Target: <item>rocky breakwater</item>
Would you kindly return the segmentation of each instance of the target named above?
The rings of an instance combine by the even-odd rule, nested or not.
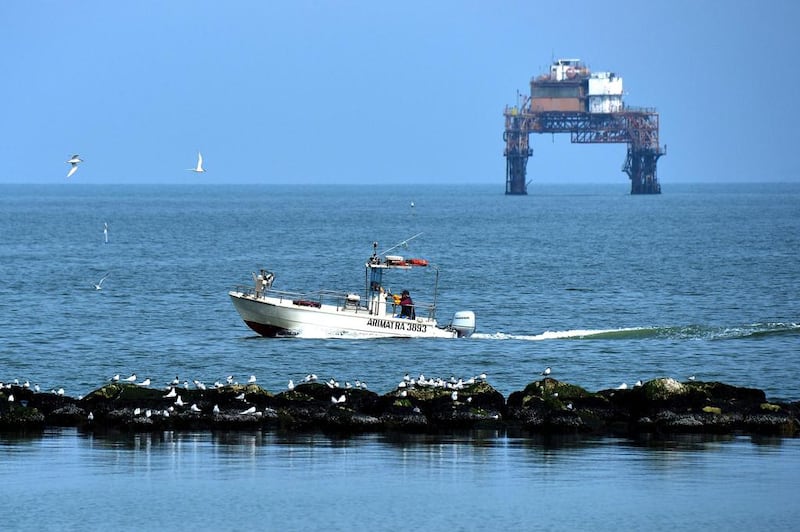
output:
[[[629,435],[644,433],[740,433],[797,436],[800,430],[798,419],[800,403],[769,402],[762,390],[733,386],[718,382],[678,381],[671,378],[659,378],[628,387],[590,392],[578,386],[546,378],[530,384],[522,391],[512,393],[507,400],[507,419],[530,431],[556,433],[578,432]]]
[[[224,430],[247,429],[318,430],[334,432],[371,432],[386,431],[431,432],[458,429],[508,429],[536,434],[597,434],[634,435],[642,433],[732,433],[765,434],[793,437],[800,434],[800,403],[770,402],[761,390],[733,386],[716,382],[681,382],[668,378],[655,379],[631,388],[592,392],[548,377],[531,383],[522,390],[511,393],[507,400],[483,378],[447,381],[421,378],[402,380],[394,390],[382,395],[361,387],[341,387],[335,382],[304,382],[274,395],[257,384],[231,384],[207,389],[171,387],[164,390],[126,383],[111,383],[79,398],[50,393],[38,393],[24,386],[6,385],[0,389],[0,430],[40,430],[50,426],[73,426],[88,430]]]

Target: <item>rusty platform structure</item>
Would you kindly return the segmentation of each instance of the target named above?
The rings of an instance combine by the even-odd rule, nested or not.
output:
[[[533,154],[529,139],[531,133],[570,133],[571,143],[586,144],[627,143],[627,156],[621,170],[631,179],[631,194],[661,194],[661,187],[657,177],[657,163],[659,158],[666,154],[666,145],[662,148],[659,143],[659,115],[654,108],[625,107],[622,103],[622,80],[611,73],[590,75],[589,70],[576,60],[560,60],[554,63],[550,74],[531,81],[531,96],[522,96],[518,105],[505,107],[504,155],[506,159],[506,195],[526,195],[528,183],[526,176],[527,161]]]

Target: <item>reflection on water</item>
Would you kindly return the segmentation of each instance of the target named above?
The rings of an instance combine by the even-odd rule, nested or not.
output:
[[[39,524],[67,528],[105,528],[105,516],[145,511],[160,526],[180,526],[189,520],[225,529],[238,528],[307,529],[325,523],[327,528],[349,529],[355,526],[381,529],[416,517],[423,528],[471,530],[491,526],[520,528],[534,520],[539,528],[617,529],[622,522],[627,526],[665,529],[680,526],[723,528],[738,526],[790,528],[800,515],[791,495],[796,484],[794,471],[800,470],[799,440],[736,436],[680,436],[668,440],[567,437],[526,437],[489,431],[437,435],[371,434],[342,437],[316,433],[244,432],[81,433],[71,428],[31,437],[0,435],[0,456],[6,477],[16,479],[6,484],[0,510],[23,507],[35,501],[47,501]],[[3,511],[12,529],[24,526],[27,516]]]

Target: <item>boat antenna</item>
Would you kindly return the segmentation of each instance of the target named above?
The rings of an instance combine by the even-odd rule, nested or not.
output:
[[[380,255],[384,255],[389,252],[401,246],[403,246],[407,247],[409,241],[410,241],[422,235],[424,233],[422,232],[421,232],[417,234],[400,242],[393,246],[381,252]]]

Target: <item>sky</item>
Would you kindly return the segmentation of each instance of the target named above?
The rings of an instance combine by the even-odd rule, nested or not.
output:
[[[85,160],[70,183],[449,184],[496,183],[501,191],[505,188],[504,107],[516,103],[517,92],[528,93],[530,78],[546,72],[554,58],[580,58],[594,71],[611,71],[624,78],[625,105],[657,108],[660,116],[660,140],[668,152],[658,163],[658,177],[665,191],[673,183],[800,182],[794,151],[800,119],[800,31],[800,3],[793,0],[741,1],[666,0],[644,1],[424,1],[382,2],[371,0],[310,1],[230,0],[47,1],[7,0],[0,2],[0,101],[4,105],[0,127],[0,183],[64,183],[73,153]],[[532,135],[527,177],[535,183],[630,183],[621,169],[627,146],[570,144],[568,135]],[[192,173],[198,151],[203,153],[206,174]]]

